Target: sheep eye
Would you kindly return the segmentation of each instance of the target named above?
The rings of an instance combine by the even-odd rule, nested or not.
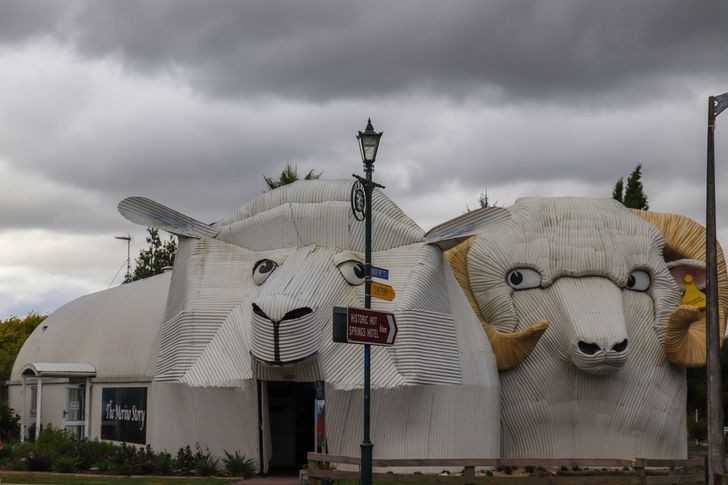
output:
[[[337,266],[346,281],[353,286],[357,286],[364,283],[365,275],[365,271],[364,266],[361,262],[353,260],[348,260]]]
[[[510,271],[506,276],[506,281],[509,286],[515,290],[522,290],[535,288],[541,286],[541,274],[537,271],[530,268],[517,268]]]
[[[629,274],[626,287],[630,290],[635,291],[646,291],[650,288],[651,282],[651,278],[648,272],[643,270],[634,270]]]
[[[259,286],[262,285],[275,270],[279,266],[275,261],[268,259],[262,259],[257,262],[254,266],[252,275],[254,283]]]

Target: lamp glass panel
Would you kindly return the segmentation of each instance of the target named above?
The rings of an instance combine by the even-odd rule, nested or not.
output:
[[[374,135],[368,135],[364,134],[361,139],[361,142],[363,154],[365,159],[369,161],[373,160],[376,154],[378,145],[378,136]]]
[[[364,154],[365,160],[369,161],[373,160],[376,153],[376,145],[372,146],[364,146]]]

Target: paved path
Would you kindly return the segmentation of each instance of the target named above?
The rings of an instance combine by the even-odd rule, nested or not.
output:
[[[299,478],[295,476],[269,476],[265,477],[258,477],[242,481],[237,483],[236,485],[300,485]]]

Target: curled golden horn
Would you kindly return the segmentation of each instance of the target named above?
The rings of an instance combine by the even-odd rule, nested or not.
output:
[[[484,320],[470,286],[467,264],[467,255],[474,239],[472,237],[444,252],[456,279],[464,292],[474,312],[479,318],[493,349],[499,371],[506,370],[516,367],[529,355],[536,345],[539,339],[548,327],[549,321],[539,321],[524,330],[510,333],[498,331],[495,327]]]
[[[700,367],[705,365],[705,313],[692,307],[682,305],[670,316],[666,330],[664,346],[667,357],[672,363],[688,367]],[[680,215],[634,210],[638,216],[654,225],[661,233],[665,241],[664,254],[666,260],[671,261],[687,258],[705,262],[706,230],[701,224],[687,217]],[[720,245],[718,245],[718,260],[719,318],[721,335],[725,335],[725,313],[728,308],[728,276],[725,259]]]

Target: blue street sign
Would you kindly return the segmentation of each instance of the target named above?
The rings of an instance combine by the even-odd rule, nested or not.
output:
[[[387,280],[389,279],[389,270],[382,268],[374,266],[371,266],[371,276],[377,278]]]

